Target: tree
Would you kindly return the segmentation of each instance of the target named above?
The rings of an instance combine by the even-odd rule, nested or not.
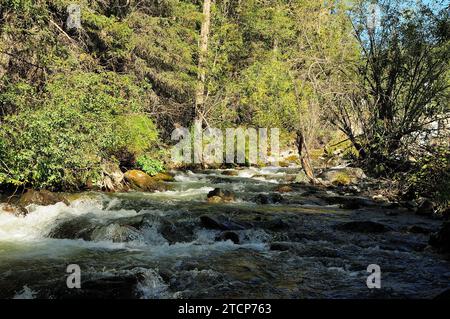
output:
[[[206,68],[206,66],[208,55],[208,41],[210,29],[211,17],[211,0],[204,0],[203,7],[203,18],[201,27],[201,31],[199,45],[198,78],[198,82],[196,91],[195,102],[195,120],[203,122],[205,119],[204,111],[205,95]]]
[[[360,47],[361,57],[353,69],[342,69],[343,74],[356,78],[357,82],[349,81],[353,88],[347,87],[345,94],[333,94],[334,104],[331,120],[339,129],[347,135],[359,152],[360,157],[369,164],[382,163],[397,171],[406,162],[408,151],[412,145],[417,145],[421,137],[432,130],[431,123],[450,117],[449,108],[449,85],[448,74],[450,53],[449,40],[449,10],[434,8],[423,3],[407,3],[403,1],[387,0],[380,3],[380,15],[376,17],[369,16],[371,1],[362,1],[354,8],[352,16],[356,38]]]

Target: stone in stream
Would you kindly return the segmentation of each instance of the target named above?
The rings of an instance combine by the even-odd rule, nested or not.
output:
[[[216,216],[210,216],[204,215],[200,217],[200,221],[202,226],[208,229],[214,229],[226,231],[235,230],[244,230],[250,228],[251,226],[250,224],[238,222],[231,220],[228,218],[222,215]]]
[[[171,182],[175,181],[175,178],[171,175],[167,173],[161,173],[163,172],[159,173],[154,176],[152,176],[152,179],[156,181]]]
[[[416,225],[412,225],[412,226],[407,227],[407,231],[410,233],[419,234],[430,234],[432,231],[430,229],[420,226]]]
[[[239,235],[235,232],[231,231],[225,231],[220,234],[220,235],[216,237],[216,241],[224,241],[231,240],[234,244],[238,244],[240,243],[240,239]]]
[[[270,250],[277,251],[287,251],[294,247],[293,246],[292,243],[288,242],[275,242],[270,244]]]
[[[383,233],[391,230],[391,228],[385,225],[376,222],[370,221],[351,221],[353,222],[348,222],[340,224],[336,226],[336,229],[343,231],[349,232],[368,233]]]
[[[69,204],[67,200],[60,194],[51,192],[47,190],[37,190],[29,189],[26,193],[21,196],[17,204],[24,207],[32,204],[44,206],[53,205],[59,202],[63,202],[67,205]]]
[[[91,239],[91,235],[94,230],[96,226],[92,224],[91,219],[86,216],[82,216],[63,221],[58,224],[52,229],[48,235],[48,237],[52,238],[63,239],[80,239],[89,240]]]
[[[334,185],[344,185],[355,184],[361,180],[367,178],[363,170],[359,168],[347,167],[342,168],[334,168],[326,171],[318,175],[317,177],[322,179],[323,181],[332,183]]]
[[[124,173],[124,178],[130,185],[134,189],[140,191],[146,191],[150,192],[159,191],[164,191],[168,189],[167,185],[143,172],[138,170],[131,170]]]
[[[439,252],[444,253],[450,253],[450,221],[445,221],[447,222],[444,222],[440,230],[436,233],[432,234],[430,238],[429,243],[432,247],[436,248]]]
[[[114,242],[127,242],[132,241],[139,240],[143,241],[143,235],[135,228],[131,226],[125,225],[123,226],[115,224],[109,224],[111,225],[98,227],[93,230],[91,236],[90,234],[90,239],[96,241],[106,241],[110,240]]]
[[[268,194],[270,195],[262,194],[258,194],[255,199],[255,201],[256,203],[265,205],[268,204],[274,204],[283,202],[284,197],[277,193],[274,194]]]
[[[22,217],[27,215],[28,214],[28,210],[24,207],[22,206],[9,203],[1,203],[0,206],[0,211],[2,211],[6,213],[11,214],[17,217]]]
[[[231,191],[220,189],[222,188],[215,188],[214,190],[208,193],[207,197],[210,198],[218,197],[223,200],[222,201],[226,202],[230,202],[235,200],[235,195]],[[217,202],[217,199],[216,199],[212,202]]]
[[[285,193],[293,192],[293,188],[291,186],[287,185],[282,185],[278,186],[275,190],[276,192]]]
[[[222,175],[227,176],[239,176],[239,173],[235,170],[225,170],[227,171],[223,171],[222,174]]]

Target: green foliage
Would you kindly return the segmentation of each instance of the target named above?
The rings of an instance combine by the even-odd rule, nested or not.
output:
[[[412,172],[408,176],[406,180],[406,186],[411,194],[411,192],[417,197],[422,196],[431,198],[435,200],[445,207],[445,206],[450,204],[450,149],[448,147],[438,147],[434,149],[429,153],[421,158]]]
[[[41,105],[26,105],[17,113],[4,117],[0,132],[2,164],[0,170],[4,183],[19,184],[42,188],[73,188],[84,184],[89,178],[93,178],[99,174],[102,160],[108,160],[119,150],[124,148],[133,153],[141,152],[151,146],[157,139],[157,131],[150,119],[139,113],[143,108],[145,95],[143,90],[134,83],[134,79],[128,76],[121,76],[114,73],[75,73],[68,75],[57,75],[49,80],[44,90],[36,99]],[[145,146],[142,141],[147,141]],[[127,132],[122,134],[116,132]]]
[[[137,158],[136,162],[139,168],[146,173],[151,176],[153,176],[163,171],[164,171],[164,166],[162,162],[151,158],[147,155],[142,155]]]

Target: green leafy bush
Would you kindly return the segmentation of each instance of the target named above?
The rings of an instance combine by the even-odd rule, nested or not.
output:
[[[151,176],[153,176],[159,173],[160,172],[164,171],[164,167],[163,163],[158,160],[153,159],[146,155],[143,155],[138,157],[136,162],[139,168],[146,173]]]
[[[440,205],[445,206],[450,203],[450,148],[443,146],[445,147],[437,147],[430,153],[419,160],[416,167],[411,175],[407,179],[406,181],[409,192],[416,196],[422,196],[431,198],[437,201]]]
[[[58,75],[49,80],[43,92],[35,98],[22,98],[21,102],[30,100],[33,104],[3,118],[0,130],[0,154],[1,158],[0,173],[0,183],[29,186],[37,188],[64,189],[76,188],[86,183],[88,179],[96,179],[101,171],[101,162],[111,161],[119,150],[125,149],[134,154],[150,148],[157,140],[157,131],[151,120],[142,113],[145,103],[145,93],[141,86],[137,86],[132,77],[118,75],[114,73],[86,73],[78,72],[68,75]],[[0,94],[0,101],[5,99],[4,95]]]

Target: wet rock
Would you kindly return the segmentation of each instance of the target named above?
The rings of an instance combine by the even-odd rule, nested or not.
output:
[[[4,212],[10,214],[11,214],[17,217],[22,217],[27,215],[28,214],[28,210],[24,207],[20,205],[17,205],[9,203],[1,203],[0,206],[0,212]]]
[[[207,201],[210,203],[215,204],[222,203],[224,202],[222,198],[218,196],[213,196],[208,198],[207,197]]]
[[[287,185],[281,185],[274,190],[277,192],[284,193],[288,193],[293,191],[293,188],[291,186]]]
[[[292,243],[286,242],[275,242],[270,244],[270,250],[277,251],[287,251],[294,247],[293,246]]]
[[[425,199],[418,207],[416,213],[417,215],[430,217],[434,214],[435,208],[433,202],[427,199]]]
[[[214,190],[208,193],[207,197],[209,198],[218,197],[222,199],[222,201],[226,202],[230,202],[235,200],[235,195],[231,191],[220,189],[222,188],[215,188]]]
[[[240,174],[237,171],[233,170],[225,170],[227,171],[223,171],[222,174],[222,175],[227,176],[237,176]]]
[[[262,223],[261,223],[264,229],[266,229],[274,231],[286,230],[286,229],[290,228],[290,225],[285,221],[280,218],[274,218],[272,219],[271,219]]]
[[[137,170],[127,171],[124,175],[124,179],[130,184],[133,189],[140,191],[146,191],[150,192],[159,191],[164,191],[168,189],[167,185],[151,177],[147,174],[141,171]]]
[[[105,241],[122,242],[126,242],[138,240],[143,240],[143,236],[136,228],[127,225],[123,226],[115,224],[111,224],[107,226],[98,227],[93,230],[91,235],[89,236],[91,240],[98,241]]]
[[[281,194],[273,193],[275,194],[268,194],[270,195],[264,194],[258,194],[255,199],[255,201],[256,203],[265,205],[268,204],[274,204],[283,202],[283,196],[279,195]]]
[[[353,221],[351,222],[343,223],[337,226],[336,225],[336,229],[343,231],[349,232],[368,233],[383,233],[388,231],[391,230],[388,226],[375,222],[371,221]]]
[[[330,182],[334,185],[344,185],[355,184],[361,180],[367,178],[363,170],[359,168],[346,167],[344,168],[335,168],[324,172],[316,177],[320,178],[326,182]]]
[[[173,176],[167,173],[159,173],[152,177],[152,179],[156,181],[171,182],[175,181],[175,180]]]
[[[91,239],[91,235],[96,226],[92,224],[90,218],[86,216],[82,216],[80,217],[74,218],[67,220],[65,220],[56,225],[56,227],[52,229],[48,235],[48,237],[52,238],[63,239],[80,239],[89,240]]]
[[[412,225],[412,226],[407,227],[407,231],[411,233],[418,234],[426,234],[426,235],[431,233],[432,231],[430,229],[420,226],[416,225]]]
[[[158,230],[164,238],[166,240],[171,244],[190,242],[195,241],[194,226],[187,222],[181,222],[175,223],[168,221],[162,221],[160,226]]]
[[[449,223],[448,221],[443,224],[441,228],[438,232],[431,235],[429,242],[430,245],[435,248],[440,252],[445,253],[450,253],[450,221]]]
[[[234,244],[238,244],[240,243],[240,239],[239,235],[235,232],[231,231],[224,231],[226,232],[222,232],[217,238],[216,236],[216,241],[224,241],[231,240]]]
[[[238,222],[231,220],[228,218],[222,215],[216,216],[210,216],[204,215],[200,217],[200,221],[202,226],[208,229],[214,229],[227,231],[228,230],[244,230],[250,228],[251,226],[250,224]]]
[[[47,190],[36,190],[30,189],[24,194],[19,198],[18,205],[25,207],[31,204],[39,205],[44,206],[53,205],[57,203],[62,202],[68,205],[68,201],[65,199],[63,195],[56,193],[51,192]]]

